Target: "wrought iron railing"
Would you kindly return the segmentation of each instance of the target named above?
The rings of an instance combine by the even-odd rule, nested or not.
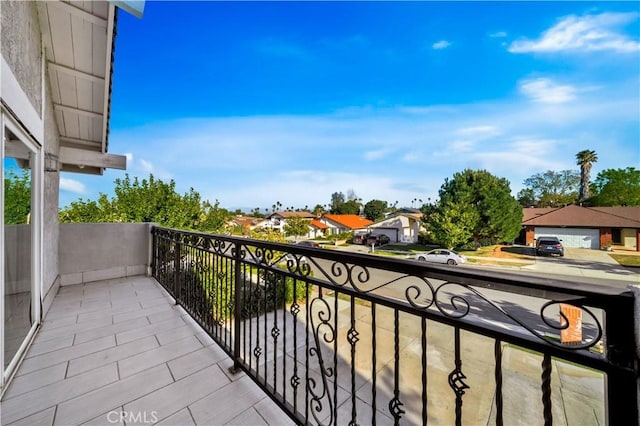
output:
[[[153,230],[153,275],[234,360],[234,368],[243,370],[298,424],[479,424],[579,423],[638,424],[637,393],[637,362],[634,333],[634,297],[627,290],[468,268],[427,265],[418,262],[240,238],[157,228]],[[567,388],[572,382],[579,382],[583,393]]]

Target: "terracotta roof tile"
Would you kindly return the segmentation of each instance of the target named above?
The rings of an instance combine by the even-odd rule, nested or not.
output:
[[[313,219],[311,222],[311,226],[314,226],[319,229],[328,229],[328,226],[317,219]]]
[[[363,217],[356,215],[340,215],[328,214],[323,216],[324,217],[347,228],[352,229],[361,229],[365,228],[373,223],[373,222]]]

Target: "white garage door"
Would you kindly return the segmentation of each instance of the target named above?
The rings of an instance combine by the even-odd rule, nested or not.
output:
[[[535,227],[535,238],[539,238],[541,236],[555,236],[562,240],[563,247],[578,248],[582,248],[599,249],[599,229],[577,228],[553,228]]]

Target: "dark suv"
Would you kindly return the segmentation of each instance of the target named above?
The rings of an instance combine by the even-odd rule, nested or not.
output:
[[[555,254],[560,256],[564,256],[564,249],[562,244],[560,240],[556,237],[539,237],[536,242],[536,253],[539,255],[548,255]]]
[[[375,245],[373,246],[378,246],[386,244],[390,242],[390,238],[387,235],[381,234],[377,235],[370,235],[366,240],[366,245],[368,246]]]

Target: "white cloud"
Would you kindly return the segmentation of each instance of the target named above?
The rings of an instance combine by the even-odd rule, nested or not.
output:
[[[123,155],[126,157],[126,161],[127,165],[128,165],[132,164],[133,160],[133,153],[129,152],[128,152]]]
[[[437,42],[433,44],[432,43],[432,48],[436,50],[439,50],[444,49],[450,46],[452,44],[448,41],[444,40],[441,40]]]
[[[479,138],[483,138],[495,136],[501,133],[499,129],[495,126],[489,125],[480,125],[476,126],[468,127],[458,129],[456,133],[460,135]]]
[[[149,173],[153,173],[154,169],[153,164],[147,160],[141,159],[139,161],[140,166],[142,170]]]
[[[67,178],[60,176],[60,189],[66,191],[81,195],[87,194],[87,189],[84,183],[77,180]]]
[[[523,39],[512,42],[508,50],[513,53],[553,52],[566,51],[599,51],[634,52],[640,51],[640,42],[620,32],[615,32],[619,27],[637,20],[639,13],[604,13],[596,15],[589,15],[577,16],[573,15],[562,18],[557,24],[547,30],[536,40]]]
[[[524,80],[518,83],[520,92],[536,102],[550,104],[559,104],[569,102],[575,99],[576,89],[575,87],[568,85],[555,84],[552,80],[545,78],[536,78],[538,79]]]
[[[498,31],[498,32],[491,33],[490,32],[489,37],[494,38],[502,38],[507,37],[508,34],[506,32],[502,31]]]
[[[367,160],[376,160],[381,159],[388,155],[391,151],[387,149],[380,149],[378,150],[368,151],[364,153],[364,159]]]
[[[531,79],[520,82],[520,89],[529,96],[459,105],[413,105],[385,108],[363,107],[345,108],[335,113],[312,115],[225,117],[185,119],[153,124],[143,128],[114,130],[110,139],[115,152],[134,148],[135,163],[131,174],[142,171],[140,158],[144,158],[160,179],[159,170],[175,179],[178,191],[183,192],[193,187],[207,200],[219,199],[223,207],[269,207],[276,201],[299,207],[329,202],[331,193],[353,188],[362,199],[381,198],[407,205],[415,198],[435,197],[444,179],[466,168],[485,168],[497,176],[506,177],[512,184],[512,190],[531,174],[551,169],[561,170],[575,168],[574,154],[587,146],[599,153],[598,167],[609,168],[627,167],[629,158],[637,158],[637,140],[631,140],[629,136],[639,113],[636,81],[602,86],[597,93],[559,84],[550,79]],[[579,92],[580,102],[562,103]],[[379,161],[369,163],[362,158]]]

